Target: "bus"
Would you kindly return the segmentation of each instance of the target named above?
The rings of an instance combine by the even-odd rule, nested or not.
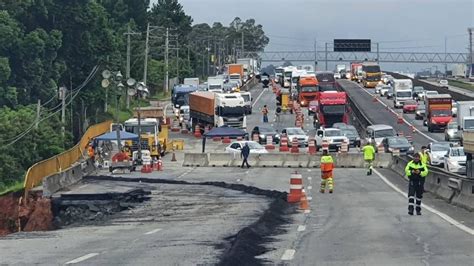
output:
[[[328,91],[337,91],[337,85],[336,81],[334,77],[334,73],[329,71],[317,71],[316,74],[316,79],[318,83],[318,90],[319,92]]]
[[[364,62],[362,65],[362,82],[364,87],[367,88],[375,88],[377,84],[381,83],[381,79],[382,75],[380,67],[377,62]]]

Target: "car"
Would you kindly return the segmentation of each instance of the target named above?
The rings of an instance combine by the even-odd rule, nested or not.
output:
[[[266,144],[267,142],[267,136],[271,136],[273,142],[278,144],[280,140],[280,136],[278,132],[272,127],[269,125],[262,125],[260,126],[255,126],[252,131],[251,133],[252,139],[255,134],[258,135],[259,141],[257,141],[261,144]]]
[[[324,129],[319,129],[316,131],[315,138],[316,145],[318,148],[322,148],[322,145],[323,141],[327,141],[329,145],[329,149],[332,150],[338,150],[340,149],[343,142],[350,143],[349,138],[344,135],[341,129],[333,128],[322,128]]]
[[[291,147],[292,145],[292,140],[296,138],[298,141],[298,145],[301,146],[308,146],[308,137],[304,131],[301,128],[297,127],[291,127],[283,129],[281,133],[286,135],[288,138],[288,146]]]
[[[454,144],[449,142],[431,142],[428,146],[428,153],[430,164],[434,166],[443,166],[444,162],[444,157],[448,152],[450,148],[454,146]]]
[[[385,97],[387,96],[387,92],[391,89],[393,88],[389,85],[382,85],[379,90],[380,97],[381,95],[382,97],[385,96]]]
[[[337,79],[341,79],[341,74],[339,73],[334,73],[334,78]]]
[[[345,123],[341,122],[336,122],[338,123],[334,123],[332,127],[334,128],[343,129],[349,127],[347,126],[350,126]]]
[[[318,101],[310,101],[308,105],[308,115],[312,115],[317,112],[318,106]]]
[[[425,93],[424,87],[420,86],[414,86],[413,89],[412,95],[414,100],[419,100],[424,99],[424,91]]]
[[[380,146],[382,143],[383,139],[387,138],[388,137],[392,137],[397,136],[397,134],[393,127],[388,125],[380,124],[375,124],[377,125],[372,125],[367,127],[366,129],[366,133],[367,141],[371,141],[374,140],[375,142],[376,147]]]
[[[449,84],[447,80],[443,79],[439,80],[439,83],[440,87],[444,88],[448,88],[448,84]]]
[[[403,113],[414,113],[416,110],[417,106],[417,102],[414,100],[408,100],[403,103]]]
[[[382,144],[381,144],[384,148],[385,152],[392,153],[397,150],[400,152],[398,153],[403,155],[410,154],[414,154],[414,148],[412,144],[405,137],[401,136],[394,136],[390,137],[387,137],[382,140]]]
[[[392,99],[394,96],[394,92],[392,87],[390,85],[390,87],[385,94],[386,98],[388,99]]]
[[[384,85],[383,83],[380,83],[376,85],[375,90],[375,94],[379,94],[381,89],[385,86]]]
[[[385,84],[389,84],[391,80],[395,79],[392,77],[394,76],[388,75],[384,75],[382,78],[383,83]]]
[[[447,126],[445,130],[445,140],[448,141],[458,141],[461,139],[460,132],[458,128],[458,125],[456,121],[451,121]]]
[[[457,103],[453,98],[452,103],[452,115],[453,117],[457,117]]]
[[[349,145],[352,147],[360,147],[361,145],[361,139],[359,134],[355,127],[351,125],[346,125],[346,127],[342,128],[341,129],[342,132],[344,136],[346,136],[349,140]]]
[[[436,91],[431,90],[429,91],[425,91],[425,97],[428,95],[436,95],[440,94]]]
[[[254,141],[235,141],[230,144],[225,148],[225,152],[230,153],[236,154],[240,154],[241,150],[245,144],[246,143],[248,143],[250,149],[250,153],[253,154],[263,154],[268,153],[264,146]]]
[[[444,167],[445,171],[449,172],[462,174],[466,174],[466,156],[464,152],[464,148],[462,147],[451,147],[448,152],[444,157]]]
[[[422,103],[419,103],[416,108],[415,113],[415,118],[416,120],[420,120],[424,119],[425,114],[426,110],[426,106]]]

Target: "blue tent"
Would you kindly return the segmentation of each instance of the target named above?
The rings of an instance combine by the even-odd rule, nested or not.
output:
[[[246,131],[239,129],[226,126],[221,126],[223,127],[215,127],[207,133],[203,134],[202,151],[204,154],[205,150],[206,138],[221,137],[228,137],[233,138],[240,137],[244,137],[248,138],[248,134]]]
[[[95,141],[104,141],[117,140],[117,133],[116,131],[112,131],[99,136],[95,138]],[[137,134],[130,133],[125,131],[120,131],[120,139],[123,140],[138,140],[138,138],[139,138]]]

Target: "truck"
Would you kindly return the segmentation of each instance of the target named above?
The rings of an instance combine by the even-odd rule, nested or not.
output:
[[[224,79],[221,77],[215,76],[217,77],[208,77],[207,86],[208,84],[208,91],[219,92],[223,92],[224,83]]]
[[[349,115],[348,100],[346,92],[328,91],[324,92],[320,92],[318,97],[318,107],[316,112],[316,116],[315,127],[318,128],[321,126],[326,127],[332,127],[334,123],[349,123]]]
[[[307,74],[305,70],[294,70],[292,74],[291,82],[290,87],[290,92],[294,93],[294,92],[298,91],[298,88],[300,76]]]
[[[444,130],[452,119],[452,99],[451,95],[447,94],[440,94],[436,95],[427,95],[425,98],[425,122],[428,128],[428,132],[434,132],[436,129],[445,131]]]
[[[413,84],[411,79],[393,79],[392,84],[394,97],[393,98],[393,103],[395,108],[402,108],[405,101],[413,99],[412,98],[412,94]]]
[[[218,93],[197,91],[190,94],[189,97],[189,114],[193,131],[195,131],[196,126],[199,125],[201,129],[208,127],[213,127],[215,126],[220,127],[226,125],[230,127],[246,129],[246,111],[245,102],[241,95],[237,93]]]
[[[362,64],[362,83],[364,87],[369,88],[375,88],[377,84],[381,82],[382,73],[379,64],[376,62],[365,62],[363,63]]]
[[[452,77],[457,78],[466,78],[466,75],[468,71],[467,66],[466,64],[455,64],[452,69],[452,74],[451,72]]]
[[[282,67],[277,67],[275,70],[275,81],[276,83],[280,83],[280,85],[284,85],[281,83],[283,79],[284,68]]]
[[[297,68],[293,66],[289,66],[284,68],[283,78],[282,85],[285,88],[290,88],[291,86],[291,80],[292,74],[294,70],[297,70]]]
[[[246,79],[251,78],[257,71],[257,60],[253,58],[240,58],[238,59],[237,60],[237,64],[239,64],[243,65],[243,73],[244,81],[245,83]]]
[[[198,87],[200,83],[200,82],[199,78],[195,77],[197,78],[185,78],[183,82],[184,85],[189,85]]]
[[[351,68],[350,67],[351,80],[359,82],[361,82],[362,78],[362,63],[358,62],[352,62],[350,66]]]
[[[241,86],[242,84],[243,86],[244,69],[242,64],[229,64],[228,67],[228,71],[229,79],[236,80],[237,80],[237,76]]]
[[[299,81],[297,89],[298,89],[298,100],[300,105],[304,107],[308,106],[309,102],[310,102],[317,99],[318,93],[318,82],[316,78],[312,76],[301,76],[303,77],[299,77]]]
[[[189,93],[193,92],[199,89],[197,88],[199,87],[192,85],[187,85],[181,84],[173,87],[172,92],[171,99],[172,105],[173,103],[173,108],[179,110],[180,107],[184,105],[188,105],[188,97]]]
[[[461,137],[461,143],[465,142],[464,141],[464,138],[465,132],[474,132],[474,101],[457,101],[457,122],[458,126],[459,134]]]
[[[247,91],[243,92],[241,90],[240,94],[244,100],[245,107],[246,113],[247,114],[252,114],[252,97],[251,93]]]
[[[467,75],[470,82],[474,82],[474,64],[470,64],[468,68],[468,75]]]
[[[337,91],[337,87],[338,87],[333,73],[329,71],[317,71],[315,74],[316,79],[318,83],[318,89],[320,92],[323,91]]]
[[[168,131],[162,131],[160,119],[158,118],[146,118],[140,117],[140,126],[139,128],[138,118],[132,118],[125,121],[124,124],[125,131],[131,133],[136,134],[140,136],[141,149],[150,151],[151,157],[156,159],[164,155],[166,150],[167,136]],[[125,146],[132,155],[134,151],[138,151],[138,141],[134,140],[125,140]],[[144,108],[143,115],[147,114]],[[142,109],[139,113],[142,114]],[[150,115],[154,112],[149,112]]]
[[[347,67],[343,64],[340,64],[336,65],[335,73],[338,73],[342,74],[342,72],[345,72],[346,68]]]

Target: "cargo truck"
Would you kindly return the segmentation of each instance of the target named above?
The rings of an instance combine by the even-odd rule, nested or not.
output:
[[[188,97],[189,93],[193,92],[199,89],[197,88],[199,87],[192,85],[185,85],[181,84],[173,87],[172,92],[171,101],[173,105],[173,108],[179,110],[180,107],[184,105],[188,105]]]
[[[425,122],[428,128],[428,132],[433,132],[436,130],[444,130],[452,119],[452,99],[451,95],[447,94],[439,94],[437,95],[427,95],[425,98]]]
[[[244,69],[242,64],[229,64],[228,67],[228,71],[229,79],[234,80],[239,80],[240,85],[244,84],[243,83],[242,81],[244,76]]]
[[[351,65],[350,72],[351,80],[359,82],[361,82],[362,76],[362,63],[356,62],[352,62]]]
[[[239,64],[243,65],[243,72],[244,82],[245,84],[246,80],[250,78],[256,73],[257,69],[257,60],[252,58],[239,58],[241,59],[237,59],[237,64]]]
[[[375,88],[377,84],[381,82],[382,73],[380,67],[377,62],[364,62],[362,65],[362,82],[364,87],[369,88]]]
[[[299,78],[298,92],[298,96],[299,104],[304,107],[308,106],[309,102],[316,100],[317,100],[318,92],[318,82],[316,78],[312,76],[303,76]]]
[[[461,143],[463,143],[464,132],[474,132],[474,101],[457,101],[457,120],[459,133],[458,133],[461,137]]]
[[[280,85],[282,85],[281,82],[283,79],[284,68],[282,67],[277,67],[275,70],[275,81],[276,83],[280,83]]]
[[[183,84],[185,85],[189,85],[198,87],[200,83],[199,78],[195,77],[197,78],[185,78]]]
[[[224,79],[221,77],[215,76],[217,77],[208,77],[207,86],[208,84],[208,91],[217,92],[223,92],[224,83]]]
[[[412,94],[413,84],[411,79],[394,79],[392,83],[393,89],[394,98],[393,99],[393,103],[395,108],[399,108],[403,107],[404,102],[412,99]]]
[[[467,65],[465,64],[457,64],[453,66],[451,76],[453,76],[455,78],[465,78],[468,71],[467,69]]]
[[[334,123],[349,123],[349,113],[347,95],[345,92],[329,91],[319,93],[317,115],[317,122],[315,119],[314,123],[315,127],[323,126],[327,128],[332,127]]]
[[[245,102],[242,96],[237,93],[228,93],[228,94],[208,92],[194,92],[189,95],[189,106],[190,110],[189,113],[193,132],[197,124],[202,129],[208,126],[213,127],[215,126],[220,127],[226,125],[230,127],[246,129],[246,111]]]

